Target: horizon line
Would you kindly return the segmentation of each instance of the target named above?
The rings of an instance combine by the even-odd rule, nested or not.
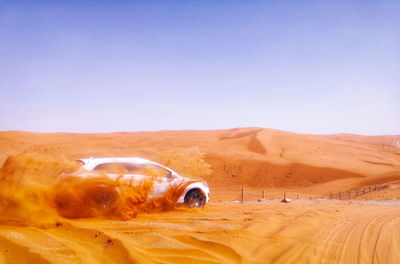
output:
[[[126,133],[146,133],[169,132],[176,132],[180,131],[185,132],[194,131],[198,132],[205,131],[214,131],[248,129],[254,129],[271,130],[283,132],[288,133],[303,135],[329,136],[336,135],[344,135],[352,136],[350,135],[369,137],[400,136],[400,134],[371,134],[371,135],[355,133],[342,132],[336,133],[304,133],[296,132],[280,129],[261,127],[255,127],[249,126],[251,127],[236,127],[228,128],[206,129],[171,129],[149,130],[123,131],[124,130],[116,131],[110,131],[88,132],[77,132],[59,131],[43,132],[23,130],[1,130],[0,128],[0,133],[23,133],[46,134],[116,134],[121,133],[119,134]]]

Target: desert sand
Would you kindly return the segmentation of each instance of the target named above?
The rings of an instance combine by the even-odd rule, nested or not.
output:
[[[14,131],[0,132],[1,197],[0,206],[0,263],[400,263],[400,136],[322,135],[309,135],[262,128],[241,128],[239,129],[199,131],[173,131],[91,134],[50,133],[46,134]],[[58,175],[65,169],[74,170],[74,159],[92,157],[118,156],[123,157],[137,156],[157,161],[188,177],[205,179],[209,184],[211,201],[203,210],[154,206],[149,210],[140,210],[129,218],[93,214],[89,217],[65,217],[55,209],[53,197]],[[387,188],[362,194],[354,198],[330,199],[327,194],[368,188],[384,184]],[[280,203],[284,191],[293,201],[288,204]],[[242,188],[245,194],[243,203],[239,202]],[[259,201],[263,191],[265,199]]]

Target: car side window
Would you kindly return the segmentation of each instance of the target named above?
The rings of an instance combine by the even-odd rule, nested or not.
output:
[[[124,165],[123,163],[117,163],[113,162],[115,163],[103,163],[96,166],[93,170],[96,171],[102,171],[107,173],[118,174],[124,174],[128,173],[128,171]]]
[[[139,170],[135,171],[135,174],[158,177],[164,177],[168,176],[169,172],[169,171],[162,167],[156,165],[150,164],[143,164],[140,168]]]
[[[169,171],[162,167],[151,164],[141,164],[125,162],[115,162],[111,163],[105,163],[97,165],[93,170],[96,171],[104,171],[105,173],[120,174],[133,174],[149,176],[162,177],[169,177],[172,175]]]

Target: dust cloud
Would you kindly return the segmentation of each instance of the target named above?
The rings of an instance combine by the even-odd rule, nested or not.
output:
[[[0,170],[0,224],[23,226],[41,226],[52,223],[59,217],[72,218],[86,218],[90,217],[129,220],[141,213],[160,212],[174,209],[177,201],[189,183],[181,182],[174,185],[163,195],[148,198],[152,193],[154,184],[158,177],[149,177],[145,180],[132,182],[121,181],[119,177],[115,179],[109,178],[104,172],[100,172],[93,176],[85,178],[79,177],[80,167],[75,163],[65,159],[55,159],[33,153],[23,153],[17,155],[9,156]]]

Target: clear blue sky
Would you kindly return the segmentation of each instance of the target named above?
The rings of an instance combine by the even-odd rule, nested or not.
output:
[[[42,132],[98,132],[176,129],[211,129],[256,126],[308,133],[400,134],[400,1],[207,1],[22,1],[0,0],[0,130],[22,130]]]

